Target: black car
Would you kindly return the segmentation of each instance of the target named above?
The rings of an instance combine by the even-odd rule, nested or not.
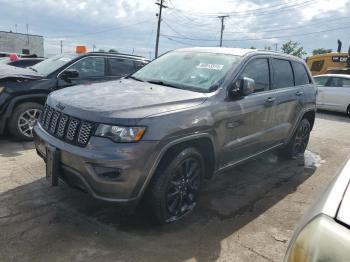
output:
[[[63,54],[52,57],[41,62],[29,68],[18,68],[0,63],[0,135],[7,129],[16,139],[23,140],[32,140],[32,129],[35,122],[41,113],[43,104],[45,103],[47,95],[52,91],[78,84],[87,84],[95,82],[114,80],[130,74],[136,71],[149,62],[148,60],[142,57],[138,56],[124,54],[104,52],[92,52],[81,55],[73,54]]]

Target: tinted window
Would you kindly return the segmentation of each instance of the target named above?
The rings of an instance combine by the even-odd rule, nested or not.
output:
[[[104,58],[102,57],[87,57],[80,60],[68,69],[73,69],[78,71],[79,73],[79,78],[96,77],[104,76],[105,70],[105,65]]]
[[[135,61],[136,70],[139,70],[140,69],[148,63],[144,61]]]
[[[292,69],[290,62],[287,60],[277,59],[273,59],[273,69],[274,81],[273,88],[275,89],[289,87],[294,86],[293,72]]]
[[[324,60],[320,60],[318,61],[314,61],[311,66],[311,71],[321,71],[323,67],[324,63]]]
[[[350,86],[350,79],[343,78],[337,77],[332,77],[330,82],[326,85],[328,86],[335,87],[345,87],[349,88]]]
[[[350,88],[350,79],[344,78],[343,79],[343,87],[345,87]]]
[[[300,63],[294,62],[292,62],[294,70],[295,80],[295,85],[302,85],[309,84],[310,82],[310,80],[308,74],[304,65]]]
[[[19,60],[15,61],[8,63],[10,65],[23,68],[35,65],[36,64],[41,61],[39,60]]]
[[[317,85],[324,86],[325,86],[329,78],[327,77],[315,77],[314,79]]]
[[[109,58],[109,62],[110,66],[111,74],[115,76],[123,76],[128,75],[134,72],[135,71],[134,62],[131,60],[116,58]]]
[[[256,85],[255,92],[263,91],[269,89],[269,67],[268,60],[266,59],[256,59],[248,63],[241,76],[241,78],[246,77],[248,77],[254,80]]]

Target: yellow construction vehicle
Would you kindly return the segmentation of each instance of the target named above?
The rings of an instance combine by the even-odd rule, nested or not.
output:
[[[348,53],[342,52],[341,51],[342,44],[340,40],[338,40],[338,47],[337,52],[333,52],[322,54],[315,55],[311,56],[306,59],[307,64],[313,76],[323,74],[350,74],[350,47]]]

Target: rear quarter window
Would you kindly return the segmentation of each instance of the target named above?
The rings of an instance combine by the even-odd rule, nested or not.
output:
[[[293,61],[292,63],[294,71],[295,81],[295,85],[305,85],[310,83],[310,79],[306,69],[304,65],[300,63],[296,62]]]

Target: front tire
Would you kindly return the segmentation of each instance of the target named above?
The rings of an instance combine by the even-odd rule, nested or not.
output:
[[[283,153],[286,157],[291,158],[295,158],[304,154],[308,144],[311,130],[311,125],[308,119],[304,118],[300,121],[300,122],[291,140],[283,150]]]
[[[35,123],[38,119],[42,111],[43,106],[40,104],[31,102],[27,102],[19,105],[15,108],[9,121],[9,125],[8,125],[10,133],[16,140],[25,141],[29,141],[33,140],[33,128]]]
[[[148,191],[148,203],[152,211],[153,218],[157,224],[165,224],[177,221],[193,211],[194,208],[197,204],[197,200],[200,188],[201,181],[204,176],[205,169],[203,157],[197,149],[190,147],[191,148],[186,148],[174,154],[170,159],[166,158],[167,161],[158,169],[149,186]]]
[[[349,118],[350,116],[350,104],[347,108],[347,109],[346,113]]]

